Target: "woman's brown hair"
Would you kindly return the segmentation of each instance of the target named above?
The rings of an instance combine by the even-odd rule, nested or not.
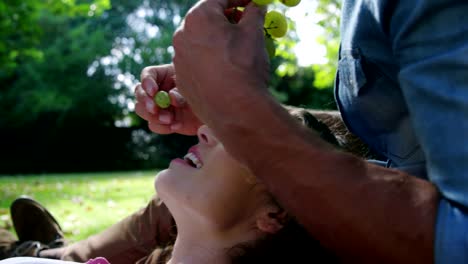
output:
[[[233,264],[284,263],[338,263],[338,259],[330,251],[325,248],[315,239],[294,219],[290,217],[284,225],[283,228],[276,233],[267,235],[261,239],[253,242],[238,245],[229,250],[229,252]]]

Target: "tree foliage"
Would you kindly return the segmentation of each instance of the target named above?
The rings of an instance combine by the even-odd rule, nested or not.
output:
[[[0,69],[0,78],[5,78],[15,70],[21,62],[29,60],[39,60],[43,58],[43,54],[41,50],[36,47],[40,42],[43,31],[39,24],[41,20],[46,14],[72,17],[79,16],[87,16],[99,15],[110,6],[109,0],[95,0],[89,3],[77,3],[73,0],[61,1],[49,0],[45,1],[25,0],[7,0],[0,2],[0,65],[3,65]]]
[[[136,128],[116,127],[117,121],[131,116],[132,87],[144,65],[170,63],[172,34],[178,24],[178,20],[169,18],[182,17],[194,1],[162,1],[158,2],[115,0],[108,6],[105,1],[99,0],[86,3],[70,1],[60,1],[56,5],[34,1],[1,3],[11,12],[27,7],[20,22],[26,24],[24,30],[2,32],[2,37],[11,43],[1,51],[17,49],[19,55],[13,58],[2,51],[1,60],[6,63],[1,66],[0,119],[1,152],[0,161],[2,172],[22,172],[102,170],[135,168],[141,165],[144,159],[139,159],[137,145],[134,131],[146,125],[142,122]],[[27,51],[35,51],[36,57],[27,56]],[[8,16],[2,8],[1,17]],[[165,152],[158,149],[157,154]]]

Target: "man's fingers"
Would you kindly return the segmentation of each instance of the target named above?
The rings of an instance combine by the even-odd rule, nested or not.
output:
[[[162,124],[167,125],[172,123],[174,118],[174,114],[169,110],[160,110],[159,113],[158,119],[160,124]]]
[[[191,124],[191,120],[188,120],[187,117],[184,117],[184,113],[186,112],[179,109],[174,112],[174,117],[173,121],[170,126],[171,130],[177,133],[178,133],[186,135],[194,135],[193,132],[188,132],[187,127],[190,122]],[[194,133],[196,134],[196,130]],[[184,128],[185,125],[185,130]]]
[[[157,123],[149,122],[148,126],[151,131],[158,134],[169,134],[173,133],[172,128],[171,130],[170,125],[164,125]]]
[[[174,76],[175,74],[173,66],[170,64],[165,64],[167,65],[153,66],[145,67],[142,71],[140,76],[144,89],[150,96],[154,96],[158,90],[164,90],[168,91],[174,87]]]
[[[230,7],[236,7],[240,6],[244,7],[248,5],[251,1],[252,0],[229,0],[228,3],[229,1],[228,5],[228,9]]]
[[[171,99],[171,104],[176,107],[182,107],[186,104],[186,100],[185,99],[180,93],[178,89],[179,88],[175,88],[171,90],[170,90],[169,94]]]
[[[159,88],[157,84],[157,80],[160,74],[158,72],[157,68],[154,66],[149,66],[151,67],[146,67],[142,70],[141,75],[141,84],[144,90],[150,97],[154,97],[154,96]]]
[[[134,92],[137,102],[142,102],[146,99],[144,98],[149,98],[148,94],[143,90],[141,83],[140,83],[136,85],[134,89]]]
[[[158,121],[159,123],[159,112],[157,108],[153,105],[149,102],[145,100],[145,102],[138,102],[135,106],[135,111],[137,115],[144,119],[148,121],[154,121],[152,122]]]
[[[153,100],[143,89],[141,84],[137,84],[135,88],[135,92],[136,102],[136,106],[138,106],[143,109],[152,114],[157,114],[157,109]]]
[[[173,122],[172,121],[173,117],[169,117],[167,123],[161,121],[161,117],[162,117],[166,116],[168,111],[166,110],[161,111],[156,115],[151,114],[147,111],[145,106],[141,104],[137,104],[135,108],[135,112],[142,118],[147,121],[151,130],[156,133],[162,134],[166,134],[171,133],[170,128]],[[172,116],[172,113],[168,115]]]
[[[239,25],[249,27],[247,28],[252,28],[256,30],[263,30],[266,11],[267,11],[266,6],[259,6],[251,2],[246,7],[243,14],[242,18],[239,23]]]
[[[220,10],[223,11],[226,9],[232,7],[237,7],[241,6],[244,7],[248,5],[251,1],[252,0],[205,0],[205,3],[209,5],[217,6],[222,9]]]
[[[149,120],[151,118],[149,112],[148,112],[143,104],[136,104],[135,109],[136,114],[141,117],[141,118],[145,120]]]
[[[150,76],[147,76],[141,79],[141,84],[144,90],[147,94],[148,96],[153,97],[154,97],[159,88],[155,80]]]
[[[180,122],[176,122],[170,125],[170,129],[175,132],[181,130],[183,126],[184,125]]]
[[[220,11],[224,12],[224,9],[228,8],[231,0],[205,0],[203,4],[202,2],[201,5],[211,6],[219,8]]]

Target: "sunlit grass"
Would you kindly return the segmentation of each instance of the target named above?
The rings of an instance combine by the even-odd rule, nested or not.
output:
[[[21,195],[27,195],[34,198],[46,207],[55,217],[61,225],[68,240],[75,241],[85,238],[102,230],[146,205],[155,191],[153,186],[155,171],[147,171],[143,172],[124,172],[102,173],[70,174],[58,174],[18,176],[0,176],[0,227],[12,229],[9,213],[9,206],[14,199]]]

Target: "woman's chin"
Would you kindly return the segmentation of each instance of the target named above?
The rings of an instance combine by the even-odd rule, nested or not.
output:
[[[167,168],[169,169],[166,169],[159,171],[155,177],[154,186],[157,194],[160,196],[163,190],[160,189],[163,189],[164,181],[167,181],[164,179],[170,176],[167,174],[171,174],[171,169]]]
[[[178,168],[178,166],[170,167],[162,170],[156,175],[154,184],[156,192],[161,199],[166,196],[179,190],[184,181],[186,181],[187,177],[183,177],[187,174],[183,169]]]

